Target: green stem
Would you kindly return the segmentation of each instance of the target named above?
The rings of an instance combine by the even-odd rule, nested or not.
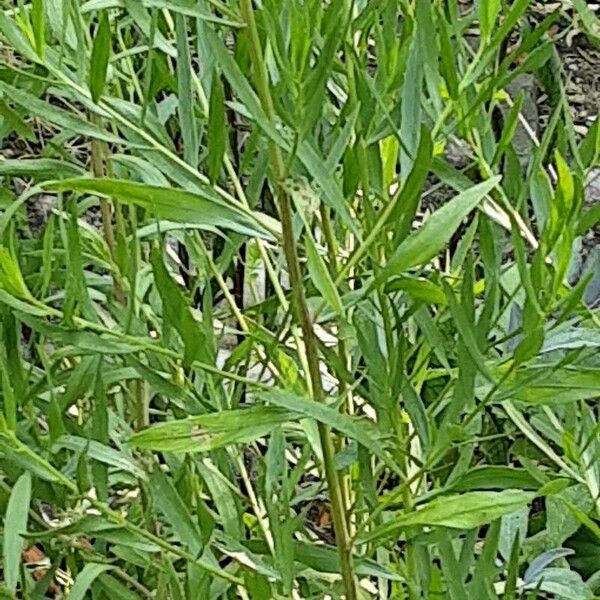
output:
[[[320,212],[320,224],[324,235],[329,263],[329,270],[332,277],[336,279],[338,270],[337,255],[337,243],[331,225],[329,209],[322,203],[319,208]],[[347,413],[354,414],[354,409],[352,397],[352,390],[345,380],[340,378],[338,386],[340,396],[345,399],[344,406]],[[354,500],[351,483],[351,475],[340,478],[343,496],[345,499],[346,506],[352,506]],[[341,364],[346,368],[349,364],[348,354],[345,341],[339,336],[337,343],[338,356]],[[355,523],[350,520],[348,524],[350,535],[353,535]]]
[[[113,227],[111,201],[105,198],[99,197],[103,233],[113,265],[118,265],[115,236]],[[105,177],[106,167],[106,149],[103,141],[94,138],[91,142],[91,161],[92,171],[95,178],[101,178]],[[122,285],[120,281],[120,275],[115,267],[113,274],[115,297],[120,304],[124,304],[124,293]],[[90,117],[90,121],[96,125],[100,125],[100,120],[98,116],[91,112]]]
[[[275,176],[275,186],[282,229],[282,242],[288,270],[296,314],[302,330],[313,400],[321,402],[325,399],[320,372],[317,343],[305,296],[292,223],[292,212],[291,201],[288,194],[282,185],[286,177],[286,168],[280,148],[272,140],[269,145],[271,166]],[[348,528],[348,517],[339,478],[335,466],[335,450],[331,430],[327,425],[319,422],[318,427],[323,456],[324,468],[330,495],[332,514],[346,600],[357,600],[357,588],[353,570],[351,541]],[[258,92],[265,113],[271,122],[275,122],[275,112],[259,36],[251,0],[242,0],[240,6],[242,15],[247,27]]]
[[[421,598],[420,587],[420,581],[417,557],[418,547],[415,546],[413,538],[416,533],[415,528],[409,528],[406,530],[407,542],[405,553],[405,559],[408,576],[407,586],[408,588],[408,595],[410,600],[417,600]],[[403,505],[405,513],[410,513],[414,508],[414,500],[410,482],[404,486],[402,495]],[[408,481],[410,478],[410,457],[406,457],[405,466],[406,464],[406,472],[405,476]],[[409,440],[409,433],[405,424],[399,433],[405,439]]]

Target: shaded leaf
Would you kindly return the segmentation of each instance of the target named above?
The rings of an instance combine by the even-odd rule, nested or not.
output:
[[[149,483],[155,504],[167,520],[181,541],[188,546],[189,550],[195,555],[199,553],[203,547],[202,538],[197,525],[193,520],[187,508],[173,484],[171,479],[157,466],[149,477]]]
[[[84,452],[91,458],[120,470],[128,472],[142,479],[146,478],[145,472],[141,467],[136,464],[132,458],[127,456],[122,452],[96,441],[70,435],[64,435],[59,438],[55,444],[55,448],[67,448],[79,452]]]
[[[222,83],[219,76],[215,73],[212,78],[209,109],[207,137],[208,151],[208,176],[211,182],[215,182],[220,172],[226,148],[227,138],[227,130],[225,114],[225,97]]]
[[[0,90],[13,102],[15,102],[39,118],[54,124],[67,130],[78,136],[85,136],[94,139],[98,139],[114,143],[120,143],[122,140],[116,136],[108,133],[98,126],[72,113],[40,99],[22,89],[12,86],[0,80]]]

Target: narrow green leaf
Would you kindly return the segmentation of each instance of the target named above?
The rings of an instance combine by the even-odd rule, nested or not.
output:
[[[19,264],[13,257],[6,248],[0,246],[0,289],[23,300],[31,300],[32,297],[23,278]]]
[[[328,10],[336,13],[339,17],[339,26],[328,32],[314,65],[308,75],[300,79],[298,83],[302,88],[302,96],[304,101],[301,120],[296,125],[302,139],[311,131],[321,115],[322,109],[324,103],[327,83],[338,48],[346,33],[351,11],[344,9],[343,3],[338,0],[334,0],[328,5]]]
[[[566,507],[577,520],[579,522],[583,525],[600,540],[600,527],[595,520],[571,502],[559,495],[558,498]]]
[[[11,594],[15,593],[20,577],[21,554],[24,544],[24,539],[20,536],[27,531],[28,514],[31,497],[31,474],[27,472],[21,475],[13,487],[7,506],[4,520],[3,545],[3,579]]]
[[[177,12],[176,17],[177,65],[177,77],[179,109],[178,107],[181,134],[183,139],[184,159],[189,165],[196,167],[198,159],[199,146],[197,124],[194,113],[194,107],[191,71],[192,67],[187,34],[188,32],[186,18],[183,14]]]
[[[185,350],[184,355],[184,365],[189,366],[195,359],[204,362],[213,362],[201,327],[201,323],[197,322],[190,311],[190,307],[179,286],[174,282],[165,266],[161,250],[156,246],[152,251],[151,260],[155,279],[163,306],[163,318],[167,327],[173,327],[177,330],[183,341]]]
[[[600,204],[596,204],[591,207],[581,216],[577,229],[576,234],[578,235],[582,235],[586,233],[593,228],[597,226],[600,221]]]
[[[540,326],[529,332],[517,346],[514,351],[514,360],[515,364],[519,365],[535,357],[541,349],[544,341],[545,332],[543,326]]]
[[[427,503],[415,511],[393,518],[383,526],[374,530],[365,539],[370,540],[391,537],[403,529],[416,526],[438,526],[459,529],[471,529],[490,523],[506,514],[510,514],[524,507],[535,498],[535,493],[518,490],[505,490],[500,492],[483,491],[469,492],[462,494],[439,497]]]
[[[444,16],[443,12],[440,8],[437,17],[437,21],[440,39],[440,69],[445,81],[449,96],[454,100],[458,99],[459,89],[459,83],[454,46],[452,44],[451,34],[449,26]]]
[[[11,101],[16,103],[28,110],[31,114],[65,129],[73,133],[73,135],[86,136],[94,139],[98,139],[113,143],[120,143],[123,141],[118,137],[108,133],[99,127],[78,116],[73,113],[60,108],[42,100],[24,90],[10,85],[0,80],[0,89]]]
[[[105,573],[97,577],[97,585],[102,589],[106,596],[111,598],[111,600],[140,600],[140,596],[128,589],[125,585],[115,578]],[[151,563],[149,560],[148,563],[142,566],[151,567]],[[116,549],[115,554],[119,551]],[[128,560],[127,563],[132,562]]]
[[[45,23],[44,0],[32,0],[31,19],[36,51],[41,60],[44,60],[45,56]]]
[[[215,182],[219,176],[226,148],[227,140],[227,127],[225,113],[225,97],[222,83],[217,73],[212,76],[209,110],[207,135],[208,153],[207,161],[208,165],[207,173],[211,182]]]
[[[298,420],[299,412],[263,406],[251,408],[225,411],[192,417],[182,420],[170,421],[154,425],[131,436],[128,442],[133,446],[144,449],[167,452],[207,452],[214,449],[237,443],[248,443],[266,435],[275,427],[283,423]]]
[[[381,283],[392,275],[399,275],[411,268],[426,263],[438,254],[449,241],[464,219],[500,181],[500,177],[493,177],[487,181],[477,185],[461,193],[431,215],[420,229],[411,235],[400,244],[376,279],[377,283]]]
[[[100,563],[88,563],[77,576],[73,585],[67,597],[67,600],[84,600],[95,579],[103,573],[113,568],[111,565]]]
[[[73,163],[55,159],[43,158],[32,158],[30,159],[8,159],[0,161],[0,175],[4,175],[14,177],[31,177],[38,179],[63,177],[72,177],[81,176],[85,173],[85,169],[81,166]]]
[[[356,124],[359,112],[359,105],[346,118],[346,122],[342,128],[340,128],[335,141],[330,151],[329,151],[325,165],[326,171],[332,171],[336,169],[350,143],[355,131]]]
[[[548,367],[542,363],[531,369],[520,370],[506,379],[501,388],[500,398],[516,400],[523,402],[538,404],[549,403],[565,403],[591,399],[598,395],[598,383],[600,379],[600,369],[575,367],[569,367],[549,372]]]
[[[207,461],[198,461],[197,466],[198,472],[204,482],[209,493],[213,500],[220,518],[223,530],[231,539],[236,548],[232,557],[239,559],[249,558],[246,553],[244,547],[236,541],[241,539],[243,535],[242,530],[242,516],[238,509],[237,494],[231,489],[231,485],[227,478],[218,470]],[[256,563],[250,560],[247,565],[251,570],[257,567]]]
[[[307,257],[309,273],[317,289],[339,318],[344,318],[344,309],[338,291],[324,262],[323,258],[319,254],[311,233],[308,230],[305,236],[305,248]]]
[[[149,477],[149,484],[155,505],[164,516],[179,538],[188,548],[192,554],[197,555],[201,552],[203,546],[201,534],[188,509],[173,484],[171,479],[157,466]]]
[[[442,105],[441,90],[441,81],[439,65],[440,50],[434,17],[434,3],[426,2],[416,2],[417,37],[421,46],[421,55],[423,60],[425,84],[431,102],[437,113],[441,113],[443,109]]]
[[[573,4],[577,11],[584,26],[585,31],[592,42],[594,42],[597,47],[600,47],[600,20],[588,5],[587,0],[573,0]]]
[[[66,267],[67,275],[65,285],[65,299],[63,311],[64,323],[68,326],[73,326],[73,316],[81,313],[95,321],[95,314],[91,306],[89,290],[85,280],[82,247],[77,211],[75,200],[71,198],[68,203],[69,217],[66,226]]]
[[[405,380],[402,385],[402,398],[404,406],[411,420],[412,424],[420,439],[424,450],[429,448],[432,435],[431,432],[432,427],[429,421],[425,405],[419,395],[418,395],[409,381]]]
[[[58,439],[55,445],[55,449],[65,448],[82,453],[86,453],[88,457],[108,465],[116,469],[127,472],[143,480],[146,476],[144,470],[129,456],[123,451],[117,450],[94,440],[89,440],[81,437],[70,435],[65,435]]]
[[[135,340],[130,339],[126,342],[120,340],[118,336],[105,336],[90,332],[58,326],[36,317],[47,317],[49,313],[37,308],[25,311],[25,306],[15,306],[18,311],[18,318],[34,330],[42,333],[62,345],[71,345],[76,347],[84,353],[99,354],[129,354],[138,349],[151,347],[151,343],[141,337]],[[4,300],[1,293],[0,299]]]
[[[500,490],[514,488],[512,489],[533,490],[538,489],[543,482],[534,478],[526,469],[520,469],[512,466],[490,465],[482,465],[469,470],[452,483],[452,490],[459,492],[475,490]]]
[[[282,146],[286,145],[280,134],[269,120],[264,112],[258,97],[250,85],[248,81],[222,41],[212,29],[207,28],[206,31],[208,43],[225,76],[241,101],[252,117],[257,123],[271,138]]]
[[[501,0],[480,0],[478,3],[481,33],[484,40],[488,40],[492,32],[499,12],[501,7]]]
[[[236,19],[227,19],[214,15],[207,11],[201,9],[195,1],[191,0],[143,0],[143,5],[147,7],[162,9],[167,9],[173,12],[188,16],[195,17],[203,21],[224,25],[230,27],[243,27],[244,25],[237,17],[236,13],[229,10],[225,4],[220,5],[223,14],[229,14]]]
[[[571,171],[567,163],[558,151],[555,154],[558,177],[557,199],[559,202],[559,208],[565,221],[568,219],[573,204],[575,192],[574,179]]]
[[[485,357],[482,352],[477,341],[477,337],[474,323],[469,317],[468,312],[464,310],[456,295],[447,282],[442,280],[454,322],[464,344],[465,349],[473,360],[479,371],[490,381],[494,381],[494,376],[487,365]]]
[[[224,75],[252,118],[271,140],[287,151],[291,146],[275,125],[269,121],[256,94],[248,81],[220,38],[211,30],[207,28],[207,41]],[[324,192],[323,200],[339,213],[349,228],[360,238],[360,232],[351,216],[339,186],[330,173],[325,168],[325,162],[308,140],[303,140],[297,148],[297,156]]]
[[[355,440],[364,446],[395,470],[399,468],[386,451],[379,439],[380,436],[374,424],[364,419],[354,418],[339,412],[335,409],[324,404],[309,400],[285,391],[274,390],[266,392],[258,392],[258,396],[265,401],[325,424],[337,431]]]
[[[439,549],[441,566],[445,579],[445,585],[447,588],[447,596],[449,600],[461,600],[465,597],[466,593],[465,587],[463,582],[464,576],[456,557],[455,551],[452,544],[446,540],[439,544]]]
[[[420,139],[414,163],[405,183],[400,191],[398,200],[390,216],[390,220],[394,225],[394,239],[398,242],[403,241],[409,233],[419,206],[424,185],[431,166],[432,159],[433,145],[430,132],[426,127],[421,126]]]
[[[0,115],[3,121],[1,125],[0,132],[4,137],[14,131],[16,133],[21,137],[31,142],[35,140],[36,136],[31,127],[17,111],[10,107],[4,99],[0,98]]]
[[[107,11],[102,11],[93,41],[89,71],[89,87],[91,95],[93,101],[97,103],[102,95],[105,87],[109,60],[111,51],[112,40],[109,19]]]
[[[9,10],[2,10],[0,13],[0,31],[6,38],[10,47],[14,48],[23,58],[35,62],[39,60],[39,58],[32,50],[31,45],[28,41],[24,33],[15,20],[9,17]]]
[[[146,10],[143,3],[138,0],[121,0],[133,20],[147,38],[150,38],[152,27],[152,20],[148,10]],[[172,44],[168,41],[160,30],[156,30],[154,39],[156,47],[169,56],[177,59],[177,51]]]
[[[502,42],[511,32],[530,4],[532,0],[515,0],[509,10],[504,12],[504,17],[500,26],[495,29],[483,55],[476,64],[474,63],[475,68],[467,70],[468,76],[461,81],[458,91],[463,91],[476,82],[491,60],[493,60],[495,53]],[[469,102],[469,108],[478,107],[488,93],[484,88],[474,102]],[[496,77],[492,81],[494,88],[497,89],[505,86],[507,83]],[[507,60],[512,60],[513,55],[509,55],[511,58]],[[486,2],[481,0],[481,4]],[[470,110],[469,114],[473,114]]]
[[[295,560],[321,573],[340,573],[339,557],[334,547],[321,544],[314,544],[293,540],[293,554]],[[402,581],[402,577],[377,561],[363,557],[355,556],[355,574],[365,577],[377,577],[391,581]],[[269,554],[268,544],[260,540],[252,540],[247,544],[251,550],[260,554]]]
[[[4,453],[8,455],[11,461],[25,469],[29,472],[45,480],[53,482],[58,482],[73,492],[78,492],[76,486],[59,471],[25,444],[22,443],[12,432],[0,430],[0,447]],[[0,421],[4,418],[0,417]]]
[[[323,192],[322,200],[340,215],[346,225],[360,241],[362,235],[346,204],[340,187],[337,181],[333,176],[331,172],[326,170],[326,162],[319,153],[308,140],[304,140],[299,146],[297,150],[297,156],[304,166],[310,175],[316,182]]]
[[[497,575],[498,570],[496,564],[499,548],[501,525],[501,520],[494,519],[487,532],[480,555],[477,560],[469,587],[470,592],[473,596],[478,598],[491,597],[493,590],[493,583]],[[507,514],[513,514],[518,511],[527,510],[526,504]]]
[[[421,130],[421,116],[422,110],[421,97],[424,75],[424,66],[422,52],[423,48],[418,36],[414,35],[408,60],[406,75],[402,92],[400,138],[403,146],[400,156],[400,174],[405,177],[412,170],[417,152]]]
[[[525,93],[523,90],[516,99],[509,113],[505,119],[504,127],[499,141],[498,142],[492,164],[497,164],[510,144],[513,139],[519,123],[519,118],[525,98]]]
[[[592,167],[600,162],[600,116],[597,116],[593,124],[583,138],[579,146],[579,152],[585,168]]]
[[[578,475],[550,446],[532,427],[522,413],[510,402],[506,401],[502,405],[504,409],[510,418],[526,437],[549,458],[563,470],[569,476],[578,481],[583,480]]]
[[[9,369],[4,356],[1,352],[0,354],[0,383],[2,384],[3,396],[3,411],[7,426],[10,430],[15,431],[17,427],[18,405],[18,401],[14,390],[9,378]]]
[[[403,277],[393,280],[386,284],[386,292],[402,291],[409,295],[413,299],[433,305],[447,305],[447,300],[443,289],[428,279],[422,278]]]
[[[153,186],[116,179],[95,179],[81,178],[43,184],[44,189],[51,191],[74,191],[101,195],[114,198],[120,201],[133,204],[149,210],[157,217],[184,223],[194,223],[198,225],[214,226],[235,231],[242,234],[264,238],[270,238],[267,225],[271,231],[278,226],[265,215],[226,204],[213,192],[207,188],[195,193],[166,187]]]

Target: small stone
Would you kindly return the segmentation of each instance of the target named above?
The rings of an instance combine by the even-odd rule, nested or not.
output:
[[[590,204],[594,204],[600,201],[600,168],[592,169],[587,178],[585,188],[585,199],[586,203]]]

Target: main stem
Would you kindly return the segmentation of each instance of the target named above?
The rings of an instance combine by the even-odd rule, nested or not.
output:
[[[283,248],[287,265],[296,315],[302,330],[311,389],[314,401],[323,402],[325,398],[319,365],[317,343],[305,296],[292,223],[292,209],[289,195],[282,185],[286,177],[286,168],[280,148],[272,140],[269,145],[271,167],[275,176],[276,195],[282,228]],[[348,528],[348,518],[339,478],[335,466],[335,451],[331,430],[326,424],[319,422],[318,427],[325,471],[330,497],[335,535],[340,561],[346,600],[357,600],[357,589],[353,569],[351,541]],[[258,92],[263,109],[271,122],[275,122],[275,113],[267,73],[251,0],[241,0],[242,15],[247,27]]]

